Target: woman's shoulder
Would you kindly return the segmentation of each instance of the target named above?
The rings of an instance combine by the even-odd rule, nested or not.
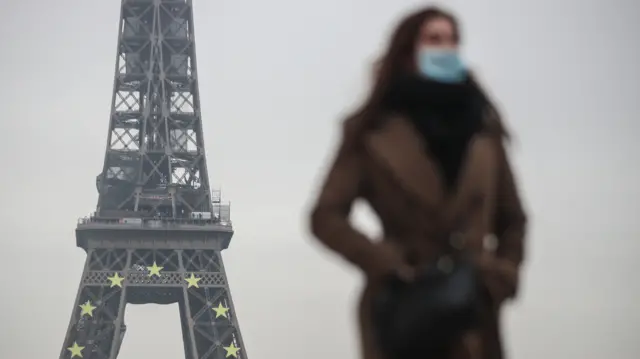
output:
[[[370,113],[363,111],[350,115],[341,122],[341,133],[344,141],[355,143],[360,142],[368,134],[377,129],[384,120],[390,116],[389,114],[380,112]]]
[[[509,140],[509,134],[504,124],[502,117],[498,111],[493,104],[488,102],[484,105],[482,118],[483,124],[483,128],[484,132],[492,136],[494,136],[498,139],[505,140]]]
[[[503,139],[509,139],[509,134],[505,126],[500,112],[494,102],[478,80],[477,74],[471,72],[470,77],[472,85],[475,89],[475,96],[478,106],[482,112],[483,130],[487,133]]]

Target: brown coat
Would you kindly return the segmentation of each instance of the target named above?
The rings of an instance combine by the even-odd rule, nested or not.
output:
[[[492,306],[485,308],[486,321],[480,330],[465,336],[449,359],[503,359],[499,325],[500,308],[504,300],[515,296],[522,259],[526,217],[523,211],[512,173],[501,138],[494,129],[499,120],[493,112],[487,111],[485,118],[486,130],[476,135],[470,143],[457,185],[449,196],[446,191],[436,164],[425,151],[423,140],[405,118],[391,115],[378,129],[356,134],[350,130],[352,124],[347,120],[342,141],[311,215],[312,232],[321,242],[363,270],[367,277],[367,284],[361,299],[359,316],[363,359],[385,359],[377,348],[371,328],[370,299],[376,289],[380,276],[403,262],[419,267],[442,252],[444,244],[433,239],[454,233],[465,240],[465,246],[476,254],[483,280],[492,297]],[[373,242],[350,225],[348,218],[353,202],[359,198],[366,200],[377,214],[383,226],[384,238],[379,242]],[[497,240],[497,246],[487,247],[488,239]]]

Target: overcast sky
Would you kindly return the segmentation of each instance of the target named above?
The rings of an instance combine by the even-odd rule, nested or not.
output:
[[[638,134],[640,63],[640,4],[635,0],[460,0],[446,2],[463,19],[466,55],[499,102],[516,137],[512,155],[532,220],[524,291],[517,304],[510,306],[505,317],[507,348],[516,359],[637,359],[640,355],[640,281],[637,277],[640,249],[640,168]],[[306,210],[336,138],[337,121],[360,100],[368,83],[369,67],[398,17],[423,1],[359,0],[194,0],[203,120],[211,180],[231,202],[236,235],[224,258],[249,359],[294,359],[356,358],[357,346],[353,311],[360,285],[360,274],[312,242],[306,230]],[[58,358],[86,255],[75,247],[74,230],[78,218],[96,209],[95,177],[102,169],[111,97],[120,0],[0,0],[0,116],[2,179],[0,289],[0,358]],[[175,359],[183,356],[177,305],[127,306],[127,334],[119,359]],[[369,233],[376,233],[376,223],[364,206],[357,211],[357,223]]]

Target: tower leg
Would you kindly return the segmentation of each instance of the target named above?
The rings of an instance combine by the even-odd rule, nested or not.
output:
[[[194,344],[192,341],[193,335],[192,327],[189,323],[189,317],[186,313],[185,302],[184,300],[180,300],[179,305],[181,325],[183,338],[183,342],[185,357],[187,359],[194,358]]]
[[[182,325],[183,337],[185,349],[185,359],[198,359],[197,353],[197,349],[195,341],[194,330],[191,312],[188,299],[188,283],[182,283],[182,298],[180,298],[180,316]],[[185,262],[182,251],[180,251],[179,262],[179,271],[186,274],[185,266],[184,262]]]
[[[187,359],[225,359],[230,358],[243,359],[247,358],[234,309],[220,252],[211,250],[184,250],[181,258],[186,277],[191,279],[191,274],[197,281],[197,287],[186,281],[183,288],[184,298],[184,304],[181,303],[181,318],[185,318],[187,326],[183,326],[183,337],[191,339],[184,344],[193,348],[194,356]]]
[[[94,249],[89,251],[79,288],[71,315],[71,319],[59,357],[61,359],[77,358],[90,359],[116,359],[121,342],[124,325],[124,308],[126,304],[126,286],[123,280],[118,285],[113,282],[118,283],[119,279],[127,276],[127,265],[131,257],[126,250],[108,250]]]

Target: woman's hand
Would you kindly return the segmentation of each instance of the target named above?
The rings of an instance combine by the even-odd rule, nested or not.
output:
[[[517,290],[519,279],[519,270],[518,266],[508,260],[499,258],[490,253],[485,253],[477,258],[477,264],[482,274],[484,284],[490,295],[495,305],[499,306],[507,299],[513,297]]]
[[[392,242],[383,240],[373,243],[374,248],[373,252],[375,257],[376,264],[372,271],[368,275],[371,279],[376,280],[386,276],[393,275],[406,282],[410,282],[414,280],[416,274],[416,270],[406,262],[402,252],[398,246]]]

